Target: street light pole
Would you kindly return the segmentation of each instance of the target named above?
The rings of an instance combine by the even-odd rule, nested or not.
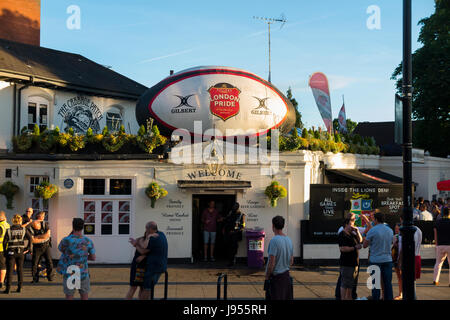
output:
[[[412,124],[411,120],[412,98],[412,76],[411,33],[411,0],[403,0],[403,58],[402,67],[403,115],[403,212],[403,224],[401,228],[402,240],[402,250],[403,254],[402,261],[403,300],[415,300],[415,251],[414,238],[415,228],[413,224],[412,171]]]

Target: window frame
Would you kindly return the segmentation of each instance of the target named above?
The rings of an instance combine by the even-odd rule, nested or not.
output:
[[[84,203],[87,201],[95,201],[95,224],[89,223],[87,225],[95,225],[95,234],[85,234],[89,237],[125,237],[129,238],[132,234],[135,216],[134,206],[134,202],[136,186],[136,176],[114,176],[108,177],[87,176],[79,178],[78,186],[80,186],[79,193],[79,203],[78,216],[84,220]],[[102,213],[104,213],[101,209],[101,204],[105,201],[113,201],[112,234],[101,234],[102,230]],[[84,179],[101,179],[105,180],[105,194],[101,195],[83,195],[84,187]],[[131,180],[131,194],[127,195],[110,195],[110,181],[115,179],[127,179]],[[129,213],[128,234],[119,234],[119,228],[120,224],[127,225],[119,222],[120,214],[119,205],[121,201],[129,201]]]

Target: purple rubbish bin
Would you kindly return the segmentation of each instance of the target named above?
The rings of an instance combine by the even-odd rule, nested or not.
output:
[[[248,267],[253,268],[262,268],[264,265],[264,242],[265,234],[264,229],[257,228],[259,229],[246,229],[247,248],[248,252]]]

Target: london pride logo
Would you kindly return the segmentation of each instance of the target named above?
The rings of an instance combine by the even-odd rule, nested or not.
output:
[[[239,113],[239,95],[241,92],[239,89],[228,83],[218,83],[208,89],[210,96],[210,110],[212,114],[220,118],[225,121]]]

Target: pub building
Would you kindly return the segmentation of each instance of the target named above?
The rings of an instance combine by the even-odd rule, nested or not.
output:
[[[372,155],[313,152],[305,150],[276,153],[267,152],[269,161],[251,160],[255,150],[247,144],[239,145],[232,139],[223,144],[216,137],[228,138],[244,131],[251,137],[263,136],[270,128],[278,128],[282,133],[291,131],[295,117],[290,101],[270,83],[244,70],[224,67],[198,67],[172,74],[150,89],[80,55],[7,40],[0,39],[0,104],[3,108],[0,123],[0,184],[10,180],[20,187],[13,199],[14,209],[6,209],[6,198],[0,194],[0,208],[6,212],[9,222],[14,213],[24,213],[27,207],[46,212],[52,232],[52,254],[55,259],[59,258],[58,243],[71,232],[73,217],[85,219],[84,233],[95,242],[97,259],[95,263],[130,263],[134,251],[127,239],[143,235],[147,221],[155,221],[168,238],[169,262],[197,262],[202,256],[201,213],[212,199],[221,215],[226,215],[235,201],[239,202],[242,210],[246,215],[246,228],[263,228],[266,233],[264,248],[267,256],[267,246],[273,235],[271,220],[276,214],[286,218],[285,232],[293,241],[295,262],[313,263],[325,260],[336,260],[339,256],[335,234],[346,212],[379,208],[395,220],[401,211],[401,179],[394,174],[401,170],[401,162]],[[92,153],[66,154],[15,153],[11,140],[25,129],[32,130],[37,124],[41,130],[58,128],[65,132],[72,128],[75,134],[85,134],[89,127],[95,133],[100,133],[105,126],[112,132],[123,125],[127,134],[135,134],[151,118],[165,136],[183,136],[181,143],[185,162],[173,156],[179,149],[162,148],[157,154]],[[287,189],[287,197],[279,199],[276,207],[272,207],[264,192],[267,186],[276,180]],[[44,180],[59,187],[58,194],[47,202],[35,196],[34,190]],[[152,182],[156,182],[169,193],[157,200],[153,209],[144,189]],[[247,256],[246,233],[239,247],[237,259],[244,262]],[[223,240],[219,230],[215,252],[216,258],[223,257]],[[226,150],[232,150],[245,161],[226,161]],[[433,248],[424,246],[423,257],[434,258]],[[202,161],[203,154],[215,156],[223,161]],[[449,167],[448,161],[438,169],[448,175]],[[200,121],[200,132],[204,136],[199,138],[195,121]],[[185,112],[171,110],[191,110]]]

